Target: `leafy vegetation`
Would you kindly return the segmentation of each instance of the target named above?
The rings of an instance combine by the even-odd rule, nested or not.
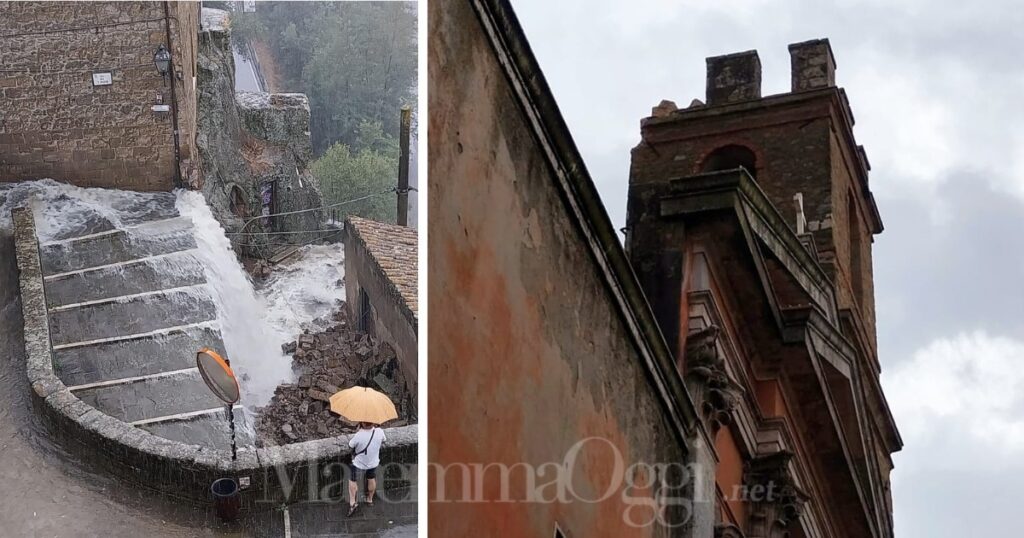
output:
[[[331,204],[360,198],[372,194],[380,193],[396,185],[399,153],[396,139],[384,133],[379,124],[364,122],[357,129],[357,139],[353,149],[341,142],[332,146],[312,165],[313,175],[319,179],[326,203]],[[333,216],[340,220],[350,214],[385,222],[395,222],[397,217],[396,197],[392,194],[384,194],[341,206],[332,211]]]
[[[280,87],[275,90],[305,92],[311,101],[311,131],[314,153],[319,156],[337,142],[354,148],[360,127],[368,122],[379,124],[385,135],[397,138],[399,127],[399,108],[407,104],[415,106],[417,62],[416,7],[413,2],[260,2],[255,13],[235,13],[232,17],[232,37],[238,44],[259,41],[270,49]]]
[[[293,91],[308,94],[311,111],[311,135],[314,153],[318,157],[311,168],[319,182],[326,204],[334,204],[381,192],[397,184],[399,150],[398,145],[400,106],[415,106],[417,66],[416,5],[411,2],[260,2],[255,13],[235,12],[232,17],[232,38],[237,45],[256,43],[266,46],[271,53],[277,82],[276,91]],[[339,207],[332,215],[339,218],[352,214],[387,222],[396,220],[396,197],[386,194]]]

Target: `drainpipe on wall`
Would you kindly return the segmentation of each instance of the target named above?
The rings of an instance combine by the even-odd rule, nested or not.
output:
[[[170,22],[169,3],[165,0],[163,4],[165,19],[166,37],[168,50],[171,51],[170,77],[171,79],[171,107],[173,126],[174,156],[174,186],[177,188],[183,187],[180,166],[179,126],[177,109],[178,105],[175,92],[176,78],[175,68],[177,58],[173,51]]]
[[[396,189],[397,195],[397,224],[401,226],[408,226],[408,202],[409,182],[410,140],[411,109],[408,105],[401,107],[400,120],[400,152],[398,184]]]

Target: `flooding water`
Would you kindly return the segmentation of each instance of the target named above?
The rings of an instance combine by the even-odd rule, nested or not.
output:
[[[270,323],[279,328],[289,341],[294,340],[301,331],[308,328],[314,330],[327,328],[322,320],[337,309],[345,298],[344,282],[344,250],[342,244],[306,245],[295,255],[275,267],[273,273],[257,290],[257,295]]]
[[[291,357],[282,353],[281,344],[294,340],[303,329],[314,328],[319,319],[330,314],[344,298],[343,277],[343,247],[339,244],[305,246],[293,257],[275,268],[271,277],[257,290],[237,259],[223,229],[213,216],[203,197],[198,192],[178,191],[176,205],[181,215],[192,221],[198,249],[196,255],[203,265],[208,286],[212,292],[219,312],[222,336],[233,366],[240,374],[243,393],[242,403],[251,408],[261,407],[270,401],[277,386],[293,380]]]
[[[25,370],[22,317],[9,215],[0,202],[0,342],[0,479],[4,492],[0,497],[0,537],[60,537],[106,536],[119,537],[156,536],[215,536],[214,532],[195,528],[210,519],[205,510],[169,503],[164,499],[120,484],[102,475],[91,472],[88,466],[50,441],[49,434],[32,410]]]
[[[130,226],[133,241],[158,238],[164,225],[137,225],[146,216],[160,215],[169,194],[155,195],[70,187],[49,180],[14,184],[0,184],[0,483],[5,491],[0,497],[0,536],[53,537],[111,536],[115,537],[274,536],[280,515],[269,515],[266,523],[245,522],[241,527],[221,528],[208,505],[192,506],[131,486],[92,470],[91,465],[52,442],[49,434],[32,409],[26,377],[22,319],[9,211],[34,196],[40,199],[34,211],[41,240],[55,240]],[[338,285],[343,270],[340,245],[308,247],[257,293],[234,256],[222,230],[212,217],[202,198],[195,193],[179,192],[170,205],[195,224],[197,249],[195,259],[201,262],[222,318],[225,344],[239,371],[247,377],[245,384],[250,405],[268,398],[278,383],[291,377],[290,362],[280,351],[280,344],[294,338],[301,328],[329,312],[344,295]],[[186,261],[173,259],[151,262],[172,273]]]
[[[196,255],[204,267],[207,284],[218,310],[222,337],[233,367],[239,374],[242,391],[242,404],[250,408],[262,406],[269,402],[276,387],[292,378],[290,357],[286,357],[279,346],[289,338],[282,328],[269,323],[268,314],[258,300],[251,281],[236,257],[222,227],[214,217],[201,194],[189,191],[177,191],[176,207],[182,216],[191,220],[197,247]]]
[[[243,404],[250,410],[267,404],[279,384],[293,381],[290,358],[281,351],[281,344],[295,339],[302,329],[313,326],[315,320],[329,314],[343,297],[343,251],[341,245],[307,246],[283,265],[257,291],[233,252],[229,241],[200,194],[192,191],[178,191],[174,193],[141,193],[103,189],[83,189],[47,180],[0,185],[0,219],[10,226],[10,209],[35,199],[34,212],[40,241],[52,241],[123,228],[134,244],[155,244],[190,227],[197,248],[191,251],[147,260],[146,264],[168,277],[195,270],[199,264],[208,284],[179,293],[182,300],[195,300],[197,295],[211,297],[217,309],[221,334],[233,367],[239,373]]]

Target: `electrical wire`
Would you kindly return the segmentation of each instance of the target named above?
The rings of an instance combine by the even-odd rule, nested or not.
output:
[[[230,240],[234,247],[245,248],[253,248],[260,250],[277,246],[304,246],[327,239],[342,232],[339,228],[334,230],[320,228],[311,230],[264,232],[245,231],[250,224],[265,218],[306,213],[314,211],[323,211],[399,191],[398,187],[391,187],[382,191],[339,202],[312,208],[272,214],[255,216],[246,221],[239,232],[225,232],[226,236],[236,236]],[[264,236],[295,235],[298,234],[322,234],[315,238],[299,243],[284,243],[264,244],[248,242],[242,243],[243,237]],[[258,255],[265,260],[266,256]]]
[[[318,207],[279,213],[268,215],[262,215],[250,218],[246,224],[265,217],[281,216],[304,213],[319,210],[330,209],[341,206],[361,201],[378,196],[389,193],[397,192],[397,187],[392,187],[380,192],[367,195],[353,199],[347,200]]]

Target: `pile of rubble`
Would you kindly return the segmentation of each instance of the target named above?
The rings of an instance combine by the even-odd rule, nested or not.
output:
[[[367,386],[386,393],[396,405],[399,415],[399,420],[389,422],[385,426],[401,426],[415,421],[415,403],[410,396],[393,348],[370,335],[354,330],[347,322],[346,310],[343,303],[341,308],[327,320],[314,326],[328,326],[325,330],[311,334],[308,329],[294,341],[283,345],[283,351],[292,355],[293,368],[298,375],[297,383],[279,385],[270,404],[260,409],[256,425],[258,443],[263,445],[286,444],[335,436],[355,431],[355,427],[329,410],[329,397],[338,391],[353,386]]]

